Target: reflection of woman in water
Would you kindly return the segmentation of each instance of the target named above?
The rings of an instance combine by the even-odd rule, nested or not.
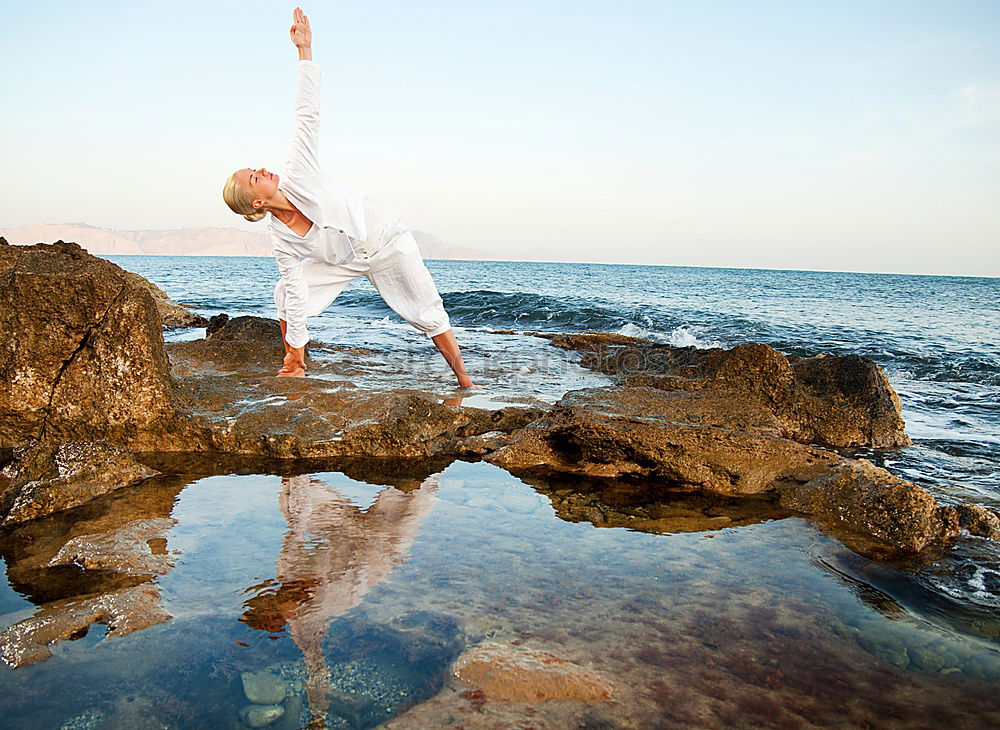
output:
[[[278,562],[276,579],[256,587],[258,595],[248,601],[241,621],[255,628],[277,632],[287,623],[294,641],[304,655],[308,676],[306,690],[313,721],[321,723],[326,714],[331,687],[329,671],[321,649],[330,622],[360,604],[366,593],[406,560],[423,518],[434,502],[440,475],[429,476],[415,491],[406,493],[390,487],[382,490],[372,505],[364,512],[323,482],[305,475],[283,479],[279,505],[289,527],[284,538]]]
[[[452,369],[462,389],[472,386],[439,294],[417,248],[416,241],[397,213],[375,205],[357,191],[322,173],[318,159],[320,69],[312,59],[309,19],[296,7],[290,36],[299,53],[295,133],[282,178],[262,168],[236,170],[225,183],[222,196],[231,210],[254,222],[270,214],[269,231],[281,277],[275,290],[275,300],[286,353],[279,376],[302,376],[305,372],[305,346],[309,340],[306,318],[320,314],[359,274],[368,278],[389,306],[420,331],[431,338]]]

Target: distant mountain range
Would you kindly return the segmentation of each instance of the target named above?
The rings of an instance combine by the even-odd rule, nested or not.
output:
[[[10,228],[0,228],[0,233],[9,243],[22,245],[60,240],[76,242],[94,255],[180,255],[225,256],[272,256],[270,240],[266,233],[232,228],[196,227],[173,230],[121,230],[98,227],[83,223],[39,224]],[[473,260],[505,260],[485,250],[449,244],[427,233],[414,231],[414,235],[424,259]]]

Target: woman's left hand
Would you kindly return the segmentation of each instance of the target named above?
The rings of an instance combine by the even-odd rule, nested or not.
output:
[[[298,48],[311,48],[311,28],[308,18],[299,7],[293,11],[293,23],[290,29],[290,37],[293,44]]]

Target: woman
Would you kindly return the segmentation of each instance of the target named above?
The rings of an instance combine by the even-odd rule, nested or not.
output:
[[[309,339],[305,319],[323,312],[357,275],[367,276],[389,306],[419,330],[430,336],[456,375],[460,388],[473,387],[440,297],[418,251],[415,240],[396,213],[377,206],[355,190],[321,173],[318,158],[320,70],[312,60],[310,20],[296,7],[290,35],[299,55],[295,132],[283,179],[263,168],[238,170],[229,177],[223,189],[223,198],[233,211],[254,222],[270,212],[269,229],[281,277],[274,293],[286,354],[278,376],[302,377],[305,372],[305,346]]]

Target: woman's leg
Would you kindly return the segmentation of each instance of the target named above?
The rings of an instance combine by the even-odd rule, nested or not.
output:
[[[286,355],[287,355],[291,348],[287,341],[287,323],[285,319],[279,319],[279,324],[281,332],[284,348]]]
[[[308,300],[306,310],[306,317],[316,316],[326,309],[347,286],[355,278],[367,270],[367,266],[360,264],[335,265],[313,260],[306,260],[303,264],[303,276],[308,286]],[[275,300],[286,358],[292,349],[287,340],[287,322],[284,316],[284,289],[283,282],[279,281],[275,291]],[[283,366],[277,375],[281,377],[305,375],[305,366],[303,357],[303,366],[293,371]]]
[[[473,388],[473,383],[466,370],[461,353],[452,329],[449,328],[446,332],[433,336],[432,340],[456,376],[460,387],[465,388]]]
[[[366,275],[389,306],[413,326],[430,337],[456,376],[460,387],[468,388],[473,386],[439,294],[431,276],[424,263],[411,233],[404,232],[371,257],[371,270]]]

